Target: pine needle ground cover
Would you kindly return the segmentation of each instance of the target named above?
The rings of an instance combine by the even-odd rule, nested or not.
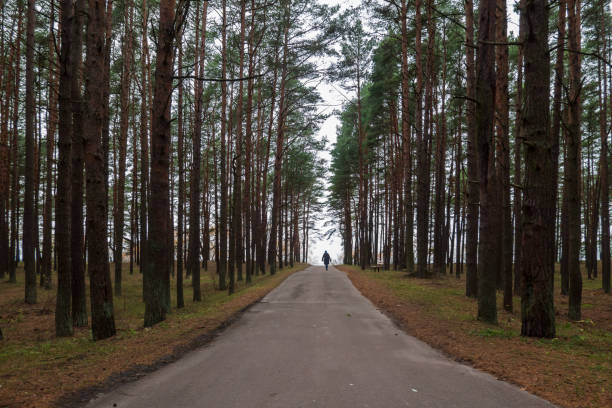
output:
[[[354,285],[380,309],[388,314],[402,329],[455,359],[492,374],[498,378],[513,383],[562,407],[573,408],[595,408],[612,407],[612,296],[604,294],[601,288],[601,278],[589,281],[584,276],[583,307],[583,320],[576,322],[567,320],[568,298],[560,295],[560,283],[555,281],[556,339],[525,338],[520,336],[520,297],[514,297],[514,313],[504,312],[502,306],[502,294],[498,293],[498,325],[489,325],[476,320],[478,302],[465,296],[465,281],[448,275],[435,280],[407,277],[404,271],[362,271],[359,267],[343,265],[337,268],[347,273]]]
[[[46,291],[39,288],[39,303],[27,306],[23,301],[24,283],[23,268],[18,269],[18,284],[0,282],[0,324],[3,330],[4,340],[0,341],[0,407],[31,407],[66,406],[79,397],[77,392],[96,385],[117,383],[125,379],[122,373],[130,372],[129,378],[135,378],[176,358],[185,352],[210,340],[214,332],[251,304],[258,301],[290,275],[305,268],[307,264],[300,264],[278,271],[276,275],[253,276],[253,282],[248,286],[238,281],[235,295],[228,296],[226,291],[217,291],[214,286],[215,266],[211,263],[208,270],[201,273],[203,302],[192,302],[191,280],[188,276],[184,282],[185,309],[175,309],[176,279],[172,280],[172,310],[165,321],[151,328],[143,328],[144,304],[142,300],[142,277],[137,269],[133,275],[124,272],[123,296],[114,298],[115,318],[118,330],[115,337],[96,342],[92,341],[90,328],[75,329],[74,337],[56,338],[54,328],[55,290]],[[91,388],[84,395],[91,394]],[[66,396],[73,396],[67,401]]]

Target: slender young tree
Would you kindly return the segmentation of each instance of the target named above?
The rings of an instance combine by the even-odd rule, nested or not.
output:
[[[125,5],[124,16],[124,35],[122,47],[123,53],[121,79],[120,101],[121,111],[119,135],[118,170],[117,179],[114,193],[116,197],[115,201],[116,205],[113,209],[114,215],[114,249],[113,254],[115,274],[115,296],[121,296],[122,292],[122,266],[124,234],[125,192],[127,149],[127,144],[130,112],[129,99],[131,87],[132,61],[132,28],[130,24],[130,17],[132,2],[128,0]]]
[[[14,69],[12,77],[14,85],[12,87],[13,104],[12,115],[11,165],[12,167],[11,190],[11,221],[10,249],[11,263],[9,273],[10,275],[9,280],[12,284],[17,282],[16,273],[17,264],[19,259],[19,251],[18,228],[21,210],[19,212],[20,200],[19,187],[20,179],[20,162],[18,153],[19,149],[19,113],[20,95],[18,88],[21,81],[21,64],[14,61],[21,61],[21,47],[22,41],[17,41],[11,52]],[[20,0],[18,4],[18,18],[16,39],[22,39],[24,14],[24,0]]]
[[[34,304],[37,300],[35,248],[35,241],[38,230],[35,217],[35,203],[34,192],[35,174],[34,163],[35,159],[34,122],[35,118],[34,83],[34,40],[35,18],[35,0],[28,0],[27,6],[26,29],[26,89],[25,102],[26,114],[25,145],[25,180],[23,226],[23,250],[25,277],[25,303]]]
[[[41,261],[41,279],[43,287],[47,289],[51,289],[52,251],[52,233],[51,229],[53,206],[53,156],[55,149],[55,134],[57,127],[58,76],[56,69],[49,69],[48,78],[48,89],[49,97],[48,108],[49,112],[47,133],[46,150],[46,162],[45,199],[43,211],[43,245]],[[53,35],[49,35],[49,44],[48,49],[50,66],[57,66],[57,54],[55,51],[55,41]],[[50,26],[50,33],[53,33],[55,22],[55,2],[52,0],[51,5]],[[0,215],[3,211],[0,207]]]
[[[288,48],[290,21],[290,2],[283,0],[282,5],[284,11],[283,24],[283,55],[281,65],[281,79],[279,95],[279,110],[276,140],[276,148],[274,166],[273,193],[270,236],[268,258],[270,266],[270,274],[275,275],[277,268],[277,257],[278,251],[277,244],[279,248],[282,242],[278,237],[282,231],[279,225],[281,220],[281,181],[283,157],[283,150],[285,131],[285,121],[287,113],[285,104],[286,90]]]
[[[227,85],[225,81],[227,76],[227,34],[226,30],[227,18],[227,0],[222,0],[222,15],[221,38],[222,43],[221,58],[221,91],[220,148],[220,157],[219,161],[220,173],[220,181],[219,238],[219,251],[217,261],[217,268],[219,275],[219,289],[223,290],[227,289],[226,283],[227,263],[227,213],[228,187],[226,163],[227,98]]]
[[[240,80],[237,99],[236,116],[236,145],[234,159],[234,179],[233,204],[232,227],[229,234],[234,238],[230,239],[231,245],[234,245],[235,263],[237,270],[237,280],[242,281],[242,250],[243,246],[242,219],[242,162],[244,161],[243,152],[243,111],[244,83]],[[244,66],[245,52],[244,48],[246,20],[246,0],[241,0],[240,25],[239,46],[239,78],[244,77]],[[230,294],[234,292],[234,287],[230,284],[229,291]]]
[[[184,117],[184,83],[180,80],[178,89],[177,124],[177,150],[178,192],[177,215],[177,238],[176,261],[176,272],[177,308],[184,308],[183,276],[183,260],[184,226],[183,222],[184,212],[185,185],[184,168],[184,129],[183,125]],[[182,41],[184,35],[182,30],[177,37],[178,47],[178,72],[179,76],[183,76],[183,46]]]
[[[190,206],[189,247],[189,253],[188,264],[189,272],[192,276],[193,294],[193,301],[201,301],[202,297],[200,283],[200,263],[199,259],[200,253],[200,201],[201,149],[202,127],[202,96],[203,89],[201,80],[196,80],[194,88],[195,95],[194,118],[194,133],[192,147],[192,163],[190,187]],[[200,34],[198,39],[197,37],[196,56],[197,61],[196,66],[199,78],[203,78],[204,74],[205,46],[207,10],[208,2],[204,2],[201,17],[198,16],[196,24],[200,24],[200,18],[202,26],[195,31]]]
[[[142,46],[140,58],[141,73],[140,84],[140,121],[139,128],[140,150],[140,192],[139,227],[140,231],[139,242],[139,246],[140,270],[143,276],[143,298],[146,303],[146,297],[149,291],[150,278],[148,274],[148,230],[147,213],[149,198],[149,138],[150,112],[151,106],[149,102],[150,76],[149,50],[148,41],[148,19],[149,17],[147,0],[143,0],[141,9],[142,17]]]
[[[561,136],[562,96],[562,89],[564,78],[564,57],[566,46],[566,15],[567,13],[566,0],[560,0],[559,5],[557,27],[557,44],[555,70],[552,125],[552,137],[556,140],[560,140]],[[568,286],[567,271],[567,255],[566,250],[567,238],[565,233],[567,229],[567,211],[565,198],[567,194],[566,189],[566,184],[564,181],[563,200],[561,212],[561,231],[562,249],[562,258],[560,267],[561,273],[561,294],[567,295]]]
[[[600,132],[601,142],[600,161],[599,165],[601,189],[600,188],[601,206],[601,257],[602,287],[605,293],[611,293],[611,271],[610,260],[611,256],[610,243],[610,224],[609,201],[609,148],[608,144],[609,138],[609,134],[606,128],[606,122],[608,106],[607,92],[609,91],[607,87],[607,75],[612,73],[607,71],[607,65],[598,60],[601,71],[599,85],[600,99]],[[607,48],[607,38],[610,27],[606,25],[605,14],[606,16],[605,7],[606,2],[602,1],[599,8],[600,20],[599,41],[601,44],[601,50],[604,55],[609,55]],[[612,105],[609,109],[612,111]]]
[[[520,275],[518,268],[521,263],[522,216],[522,184],[521,167],[522,159],[521,126],[523,83],[523,47],[519,47],[517,53],[517,72],[515,102],[515,123],[514,134],[515,138],[514,147],[514,199],[513,203],[514,227],[514,286],[513,288],[515,293],[520,293]]]

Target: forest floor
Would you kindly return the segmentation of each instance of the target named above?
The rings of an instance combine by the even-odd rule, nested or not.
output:
[[[514,313],[505,312],[502,307],[502,294],[498,293],[498,325],[490,325],[476,320],[477,302],[465,296],[465,278],[459,280],[448,275],[435,279],[420,279],[406,276],[405,271],[384,271],[362,270],[356,266],[341,265],[337,268],[346,272],[355,286],[381,310],[385,312],[405,331],[456,359],[493,374],[498,378],[515,384],[562,407],[571,408],[595,408],[612,407],[612,295],[606,295],[601,288],[601,277],[592,281],[583,277],[582,320],[577,322],[567,319],[568,298],[560,294],[560,283],[555,281],[556,338],[552,339],[525,338],[520,336],[520,297],[514,297]]]
[[[243,310],[258,301],[293,273],[306,268],[306,263],[281,270],[275,275],[254,276],[252,284],[237,282],[236,293],[230,296],[215,289],[214,280],[216,273],[214,263],[210,263],[208,272],[202,271],[202,302],[191,302],[193,292],[190,278],[185,278],[184,285],[185,308],[176,310],[175,282],[172,278],[172,310],[165,321],[151,328],[143,328],[144,306],[142,300],[142,278],[137,269],[132,276],[124,266],[123,295],[114,298],[115,318],[117,336],[93,343],[90,328],[75,329],[74,337],[56,338],[54,332],[55,290],[38,289],[38,303],[30,306],[24,303],[24,283],[23,268],[18,269],[18,284],[12,284],[5,280],[0,282],[0,324],[5,339],[0,342],[0,407],[45,407],[57,405],[70,405],[80,398],[86,399],[98,389],[107,388],[126,380],[131,380],[174,360],[194,348],[207,343]]]

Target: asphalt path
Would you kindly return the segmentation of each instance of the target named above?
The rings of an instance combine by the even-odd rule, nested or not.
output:
[[[124,385],[91,401],[87,408],[218,407],[328,407],[333,408],[386,407],[545,408],[553,405],[492,376],[451,360],[422,342],[404,333],[357,291],[345,274],[332,267],[327,272],[322,266],[312,266],[291,276],[246,313],[209,345],[189,353],[182,358],[135,382]]]

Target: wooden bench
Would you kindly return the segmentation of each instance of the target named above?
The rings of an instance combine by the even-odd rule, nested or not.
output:
[[[382,264],[375,264],[377,265],[373,265],[372,268],[373,269],[377,272],[381,272],[379,271],[385,266]]]

